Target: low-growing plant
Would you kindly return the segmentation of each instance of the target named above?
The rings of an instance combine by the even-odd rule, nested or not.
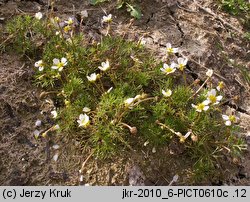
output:
[[[233,15],[238,16],[240,20],[247,29],[249,32],[250,22],[250,5],[249,1],[245,0],[220,0],[220,3],[223,9],[229,13]]]
[[[137,19],[140,19],[142,15],[141,11],[137,4],[136,4],[135,0],[116,0],[116,8],[119,9],[126,8],[127,12],[129,12],[131,16]],[[97,5],[104,2],[108,2],[111,0],[90,0],[90,3],[93,5]]]
[[[250,5],[248,1],[244,0],[221,0],[222,5],[224,9],[232,14],[237,15],[238,15],[242,12],[247,13],[250,11]]]
[[[98,42],[89,43],[85,38],[83,33],[78,33],[76,28],[78,23],[73,17],[65,21],[56,17],[51,17],[47,20],[40,19],[35,17],[29,16],[16,17],[7,24],[6,29],[12,39],[8,42],[7,49],[31,55],[36,69],[35,83],[49,92],[55,93],[52,97],[57,103],[56,110],[52,113],[58,125],[54,126],[53,130],[59,127],[63,134],[69,138],[77,138],[81,140],[82,144],[90,146],[94,151],[96,156],[100,158],[108,158],[122,151],[129,152],[148,144],[148,147],[156,148],[167,146],[173,142],[183,145],[185,149],[183,154],[195,162],[193,172],[202,177],[208,177],[215,169],[219,159],[223,156],[233,157],[240,154],[245,147],[244,143],[237,136],[235,130],[238,119],[234,114],[224,114],[223,109],[223,82],[219,83],[217,87],[209,83],[214,71],[210,70],[206,73],[206,79],[200,87],[196,80],[190,83],[187,79],[188,73],[186,67],[188,60],[182,57],[177,58],[178,48],[173,48],[171,44],[167,44],[165,61],[158,61],[144,46],[142,40],[138,42],[132,42],[117,36],[113,36],[111,31]],[[103,23],[109,25],[113,21],[105,19]],[[36,45],[36,41],[43,41],[40,45]],[[46,138],[46,133],[41,135]],[[28,32],[31,36],[27,37]]]

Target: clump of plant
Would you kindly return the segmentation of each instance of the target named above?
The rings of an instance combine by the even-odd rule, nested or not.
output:
[[[142,15],[141,11],[137,4],[136,4],[135,0],[117,0],[116,3],[116,8],[119,9],[125,8],[127,11],[128,12],[129,12],[131,16],[137,19],[140,19]],[[93,5],[97,5],[104,2],[108,2],[110,0],[90,0],[90,3]]]
[[[231,13],[235,15],[239,15],[241,12],[248,13],[250,10],[250,5],[248,1],[244,0],[222,0],[221,2],[224,9]]]
[[[250,5],[249,1],[245,0],[222,0],[220,1],[223,9],[229,13],[233,15],[241,17],[241,20],[245,26],[249,29],[250,21]]]
[[[39,59],[32,54],[36,70],[35,83],[55,96],[51,97],[57,102],[56,110],[51,113],[57,124],[50,129],[53,131],[59,128],[69,139],[76,138],[80,139],[83,145],[91,147],[98,158],[107,158],[122,151],[127,152],[134,151],[144,145],[153,149],[167,146],[174,142],[185,147],[183,155],[187,156],[194,163],[193,172],[203,177],[207,177],[217,169],[218,159],[224,156],[232,157],[238,156],[245,147],[244,142],[236,134],[238,118],[233,114],[224,114],[223,109],[223,89],[224,83],[220,82],[217,87],[212,85],[210,80],[213,75],[213,70],[208,70],[205,81],[199,86],[197,80],[189,82],[186,66],[188,62],[187,58],[177,57],[178,48],[173,48],[169,42],[166,46],[166,58],[162,61],[157,61],[153,56],[143,45],[143,39],[135,43],[113,35],[110,29],[111,16],[104,16],[102,23],[108,27],[106,36],[102,36],[102,41],[90,43],[85,39],[83,34],[77,31],[78,22],[72,18],[65,20],[50,16],[48,20],[41,20],[42,16],[37,14],[36,17],[26,16],[17,17],[8,23],[7,30],[10,36],[15,36],[9,42],[9,47],[15,47],[25,53],[30,50],[40,51]],[[25,37],[27,33],[32,33],[32,36],[38,36],[44,43],[39,46],[34,46],[32,37]],[[15,27],[22,31],[16,32]],[[46,137],[47,130],[42,136]],[[28,23],[22,19],[29,19]],[[37,133],[37,139],[41,136]]]

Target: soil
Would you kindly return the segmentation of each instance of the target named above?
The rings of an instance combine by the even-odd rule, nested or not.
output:
[[[192,184],[187,177],[182,177],[184,172],[190,172],[182,168],[189,166],[190,162],[184,159],[175,160],[175,155],[181,152],[181,148],[173,144],[168,148],[163,148],[153,153],[151,147],[144,147],[140,150],[136,150],[128,159],[126,154],[104,161],[93,158],[88,149],[83,149],[78,140],[68,140],[66,134],[58,134],[45,139],[35,139],[34,130],[46,130],[54,123],[49,114],[55,105],[49,96],[44,96],[43,90],[34,86],[33,81],[34,68],[29,62],[21,60],[20,56],[9,53],[2,53],[0,59],[0,185],[82,185],[86,184],[95,185],[168,185],[176,174],[180,176],[176,184],[181,185]],[[223,178],[218,177],[209,181],[201,182],[202,185],[250,185],[250,86],[246,81],[238,65],[244,66],[249,74],[250,66],[250,43],[242,37],[241,33],[247,31],[236,17],[231,16],[220,10],[212,0],[198,1],[186,0],[172,1],[156,0],[147,0],[141,1],[140,6],[144,16],[139,20],[133,20],[125,10],[116,10],[114,2],[100,6],[91,6],[87,1],[67,0],[57,0],[55,8],[56,14],[65,19],[71,16],[77,16],[82,10],[87,10],[89,16],[84,22],[84,31],[89,40],[98,40],[105,29],[99,24],[104,12],[112,13],[113,19],[112,29],[114,33],[121,35],[130,40],[138,41],[142,37],[146,40],[146,46],[158,55],[159,59],[163,57],[165,45],[168,41],[174,46],[180,48],[182,54],[189,58],[188,68],[191,72],[190,78],[204,80],[206,70],[211,67],[215,72],[212,82],[216,85],[221,79],[226,85],[226,95],[229,101],[224,105],[227,110],[234,111],[241,119],[240,125],[242,129],[240,134],[246,138],[248,149],[241,160],[236,158],[234,162],[229,162],[225,159]],[[48,8],[47,0],[0,0],[0,30],[7,20],[16,15],[25,13],[34,15],[37,11],[46,12]],[[43,121],[41,127],[36,127],[35,122],[39,119]],[[82,163],[89,157],[90,158],[82,169]],[[52,160],[58,154],[58,161]],[[52,147],[58,144],[60,148]]]

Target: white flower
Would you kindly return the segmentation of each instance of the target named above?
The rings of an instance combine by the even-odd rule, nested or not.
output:
[[[53,130],[57,130],[61,128],[60,127],[57,123],[54,127],[53,125]]]
[[[42,123],[41,120],[38,119],[35,123],[36,128],[37,127],[40,127]]]
[[[79,127],[82,127],[86,128],[90,123],[89,116],[86,114],[80,114],[79,119],[77,121],[79,125]]]
[[[91,111],[91,109],[87,107],[84,107],[82,111],[86,113],[87,113]]]
[[[40,133],[40,131],[39,130],[35,130],[33,133],[36,139],[39,137]]]
[[[93,82],[95,82],[97,78],[99,78],[100,75],[95,73],[93,73],[89,76],[87,76],[88,81]]]
[[[180,142],[183,143],[184,143],[187,138],[192,134],[192,131],[188,131],[185,135],[186,136],[180,135]]]
[[[207,111],[209,108],[208,103],[209,105],[209,101],[207,100],[203,101],[203,102],[196,105],[192,104],[192,107],[196,109],[197,112]]]
[[[70,25],[72,25],[74,22],[73,18],[69,17],[67,21],[63,21],[67,24]]]
[[[172,180],[173,182],[177,182],[179,177],[178,175],[175,175]]]
[[[50,68],[54,69],[58,69],[58,71],[62,71],[65,65],[66,67],[67,63],[67,59],[63,57],[62,59],[61,57],[61,62],[59,59],[55,58],[53,59],[53,63],[54,65]]]
[[[66,39],[66,42],[69,44],[73,44],[73,42],[71,38],[67,38],[69,39]]]
[[[186,65],[188,60],[186,59],[188,58],[178,58],[177,63],[178,61],[177,68],[180,69],[182,71],[183,71]]]
[[[227,126],[231,126],[232,123],[236,123],[239,119],[239,118],[233,115],[228,115],[230,116],[226,115],[222,115],[223,120],[225,121],[225,125]]]
[[[139,41],[139,45],[143,45],[142,46],[146,44],[146,40],[143,38],[142,37]]]
[[[219,82],[218,86],[215,88],[219,91],[224,88],[224,82],[220,81],[222,82]]]
[[[83,10],[83,12],[82,10],[80,14],[82,18],[87,18],[88,17],[88,13],[87,10]]]
[[[156,153],[156,148],[154,146],[152,149],[152,153]]]
[[[166,97],[170,97],[172,95],[172,91],[169,89],[166,90],[168,91],[162,90],[162,94]]]
[[[132,104],[135,100],[135,98],[129,98],[124,101],[126,107],[127,106],[128,106]]]
[[[178,48],[172,48],[172,45],[169,43],[166,44],[167,52],[169,54],[177,53],[178,52]]]
[[[53,26],[58,27],[59,27],[60,19],[59,17],[53,17],[55,18],[50,18],[50,22]]]
[[[35,18],[39,20],[42,19],[43,15],[41,12],[38,12],[35,14]]]
[[[208,72],[207,70],[206,74],[208,77],[212,77],[213,74],[213,70],[212,69],[208,69]]]
[[[58,160],[59,154],[58,153],[53,156],[53,160],[56,161]]]
[[[40,60],[35,63],[35,67],[38,67],[39,69],[39,71],[43,71],[44,69],[44,65],[42,60]]]
[[[215,89],[211,89],[207,94],[207,99],[209,102],[210,103],[214,105],[219,104],[219,103],[223,97],[224,96],[218,95],[220,96],[216,96],[216,90]]]
[[[173,63],[169,66],[168,64],[164,63],[163,66],[164,67],[160,69],[161,71],[167,75],[176,71],[176,67],[175,69],[176,65],[177,64]]]
[[[106,93],[110,93],[112,91],[113,87],[110,87],[107,91]]]
[[[102,62],[101,64],[102,65],[98,67],[101,71],[105,71],[109,69],[110,67],[109,60],[106,60],[106,62]]]
[[[57,118],[57,114],[58,116],[57,111],[53,110],[54,111],[51,111],[52,116],[54,119]]]
[[[112,14],[110,14],[106,16],[103,16],[102,21],[102,23],[108,23],[112,22]]]

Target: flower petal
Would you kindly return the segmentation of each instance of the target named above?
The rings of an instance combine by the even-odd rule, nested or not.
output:
[[[176,68],[178,65],[176,63],[172,62],[170,66],[172,68]]]
[[[61,62],[66,65],[67,63],[67,59],[63,57],[62,59],[61,57]]]
[[[177,60],[178,64],[183,64],[184,59],[182,58],[178,58]]]
[[[87,107],[84,107],[82,111],[86,113],[91,111],[91,109]]]
[[[217,96],[216,99],[218,101],[222,100],[223,96],[219,95],[221,96]]]
[[[206,100],[202,102],[204,105],[207,105],[211,102],[208,100]]]
[[[177,48],[173,48],[173,53],[177,53],[179,49]]]
[[[170,43],[167,43],[166,46],[167,48],[171,48],[172,47]]]
[[[203,110],[206,111],[209,109],[209,106],[205,106]]]
[[[58,64],[60,63],[60,60],[56,58],[53,59],[53,64],[57,65]]]
[[[226,115],[222,115],[223,120],[229,120],[229,116]]]
[[[58,71],[62,71],[64,67],[60,67],[58,70]]]

